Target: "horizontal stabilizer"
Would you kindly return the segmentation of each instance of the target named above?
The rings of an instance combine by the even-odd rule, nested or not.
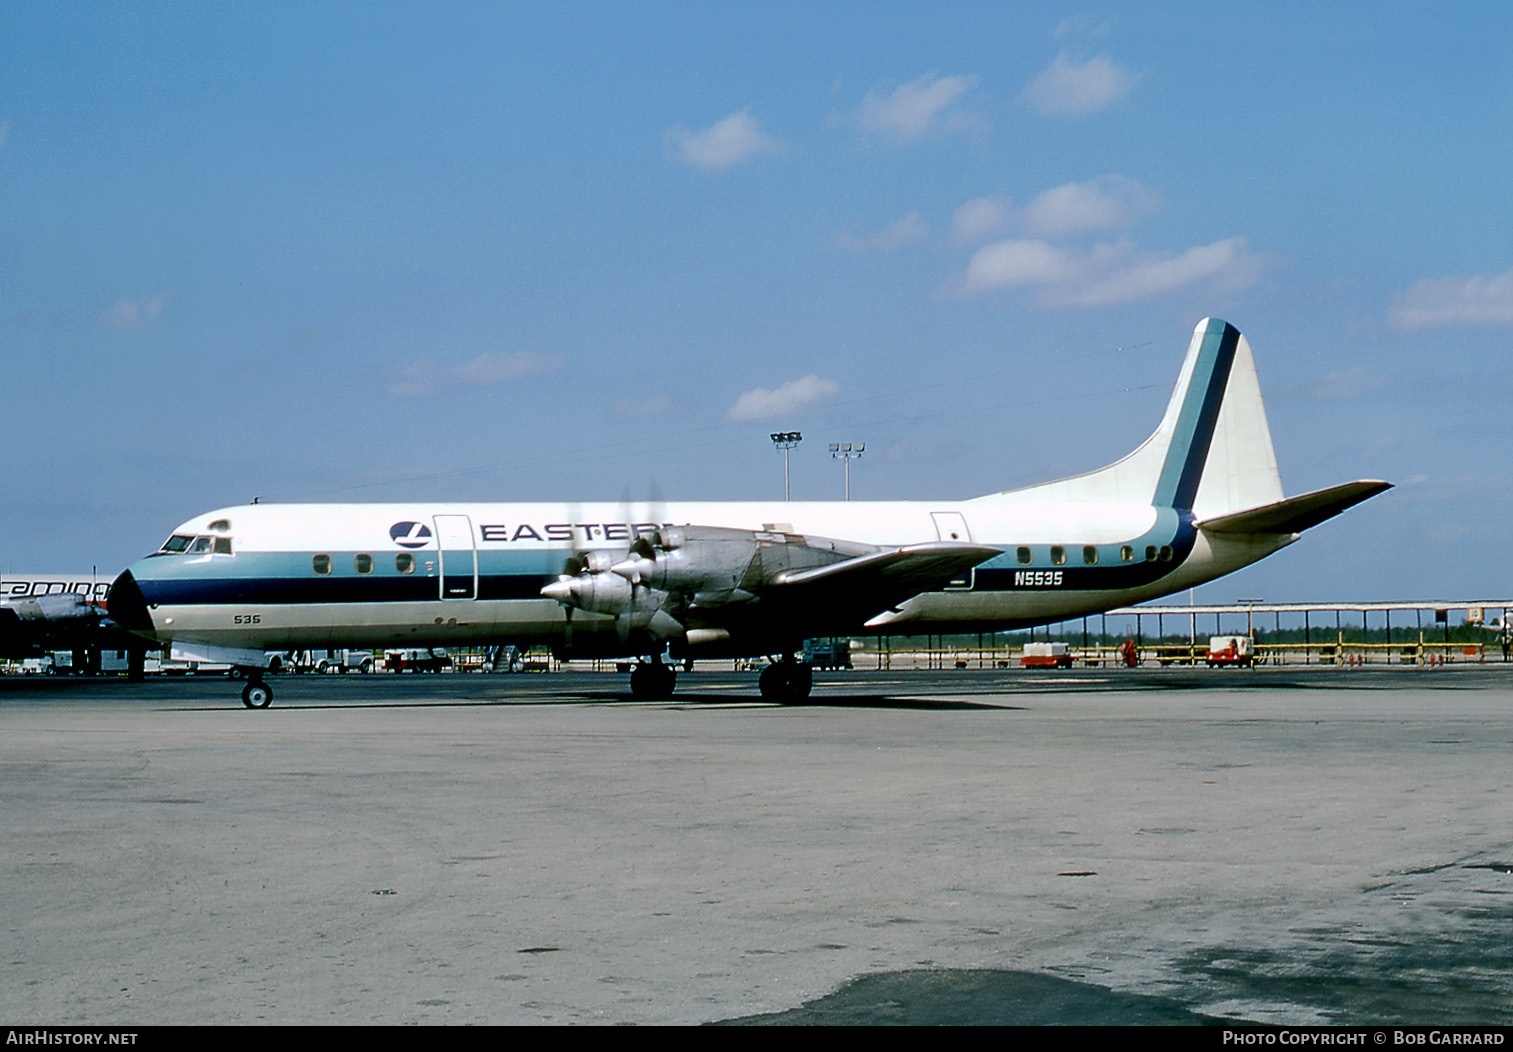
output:
[[[1298,533],[1317,525],[1392,487],[1390,482],[1372,480],[1363,480],[1335,486],[1238,512],[1198,521],[1194,525],[1209,533],[1270,534]]]

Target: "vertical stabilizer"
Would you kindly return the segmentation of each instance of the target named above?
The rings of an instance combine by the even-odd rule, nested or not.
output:
[[[1207,318],[1196,327],[1171,400],[1157,430],[1126,458],[1095,472],[990,497],[1147,504],[1193,510],[1199,517],[1222,514],[1282,499],[1282,491],[1251,352],[1247,341],[1237,329],[1220,319]]]
[[[1283,492],[1268,423],[1250,347],[1245,337],[1237,333],[1237,343],[1212,441],[1202,469],[1201,480],[1191,507],[1198,519],[1246,509],[1283,500]]]

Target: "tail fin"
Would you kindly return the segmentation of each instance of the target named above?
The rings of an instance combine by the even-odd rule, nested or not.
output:
[[[1198,518],[1222,515],[1282,500],[1283,493],[1249,344],[1240,332],[1223,320],[1208,318],[1197,324],[1171,401],[1157,430],[1138,448],[1123,459],[1097,471],[996,496],[1075,501],[1137,503],[1192,510]]]

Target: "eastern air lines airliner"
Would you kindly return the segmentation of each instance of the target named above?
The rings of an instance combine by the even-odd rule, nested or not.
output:
[[[111,589],[111,615],[120,625],[196,659],[241,665],[250,677],[242,696],[248,707],[265,707],[273,694],[262,677],[265,649],[549,643],[559,655],[635,658],[631,691],[641,698],[668,697],[676,679],[670,659],[767,655],[775,659],[759,679],[762,696],[797,703],[811,692],[811,669],[797,657],[806,637],[992,631],[1049,623],[1171,594],[1228,574],[1297,540],[1301,532],[1390,487],[1385,481],[1358,481],[1284,499],[1250,348],[1238,330],[1220,319],[1199,322],[1168,408],[1156,432],[1131,454],[1104,469],[1054,482],[957,501],[873,502],[676,503],[640,517],[615,504],[256,504],[212,511],[180,525],[158,551],[124,571]]]

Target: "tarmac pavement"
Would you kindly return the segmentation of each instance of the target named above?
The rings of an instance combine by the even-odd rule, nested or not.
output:
[[[0,681],[0,1024],[114,1026],[223,1023],[1182,1022],[1513,1024],[1513,809],[1506,784],[1513,733],[1513,670],[1494,665],[1445,669],[867,673],[822,678],[813,705],[789,709],[756,704],[754,675],[685,674],[673,703],[629,703],[623,677],[596,674],[280,677],[273,709],[245,711],[225,680],[125,682]]]

